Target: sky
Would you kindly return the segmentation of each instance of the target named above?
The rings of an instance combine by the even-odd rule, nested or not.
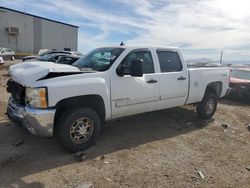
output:
[[[59,0],[55,1],[45,0],[0,0],[0,6],[18,10],[55,20],[79,26],[78,37],[78,50],[85,53],[94,48],[102,46],[117,45],[122,41],[127,45],[148,45],[173,46],[180,47],[186,59],[208,58],[216,60],[220,59],[220,53],[223,49],[223,60],[237,60],[250,61],[250,0],[132,0]]]

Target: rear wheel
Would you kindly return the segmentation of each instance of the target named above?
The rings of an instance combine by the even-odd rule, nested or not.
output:
[[[196,110],[197,108],[197,113],[198,117],[200,117],[202,119],[207,119],[211,118],[214,114],[217,108],[217,97],[214,93],[210,92],[207,92],[204,97],[202,101],[199,103],[197,105]]]
[[[62,114],[58,121],[56,125],[56,136],[59,141],[64,148],[68,151],[73,152],[78,152],[76,151],[84,150],[91,146],[95,141],[99,133],[101,128],[101,124],[99,116],[95,111],[89,108],[75,108],[77,109],[73,109],[69,110]]]

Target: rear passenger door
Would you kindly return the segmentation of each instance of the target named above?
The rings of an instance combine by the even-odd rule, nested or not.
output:
[[[177,50],[173,50],[158,49],[156,52],[158,59],[160,67],[160,97],[162,101],[166,103],[165,106],[168,107],[172,107],[177,106],[184,105],[188,94],[188,74],[186,66],[182,64],[182,58]]]

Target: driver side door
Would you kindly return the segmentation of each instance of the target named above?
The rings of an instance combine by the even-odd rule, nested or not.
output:
[[[139,49],[132,51],[125,57],[117,68],[120,66],[124,66],[124,76],[118,76],[116,72],[111,78],[111,90],[112,112],[112,118],[116,118],[125,116],[135,114],[146,112],[154,110],[160,97],[159,92],[159,80],[158,75],[155,74],[155,70],[152,55],[150,49]],[[138,59],[142,60],[143,64],[143,77],[134,77],[130,75],[130,68],[132,61]]]

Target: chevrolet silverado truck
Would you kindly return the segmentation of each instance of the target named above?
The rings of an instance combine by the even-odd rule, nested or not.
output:
[[[11,95],[7,109],[7,113],[10,120],[21,123],[30,133],[46,137],[55,136],[67,151],[74,152],[85,149],[93,144],[99,133],[103,122],[131,115],[180,106],[187,104],[196,105],[197,115],[203,119],[208,119],[212,117],[216,111],[218,98],[225,96],[229,83],[229,69],[226,67],[200,67],[188,68],[182,56],[180,49],[172,47],[137,47],[120,46],[116,47],[104,47],[95,49],[85,56],[76,61],[73,65],[56,64],[51,62],[33,62],[21,63],[11,66],[9,70],[11,77],[7,84],[7,90]]]

